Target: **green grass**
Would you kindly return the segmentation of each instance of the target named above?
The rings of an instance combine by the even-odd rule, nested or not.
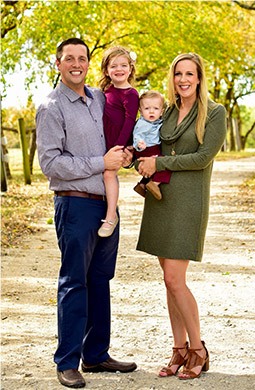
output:
[[[238,151],[228,152],[220,152],[216,157],[217,160],[228,160],[239,159],[243,158],[254,157],[255,155],[255,150],[253,149],[244,151],[236,152]]]
[[[21,184],[23,182],[24,184],[23,168],[22,153],[21,149],[10,149],[8,150],[9,158],[9,162],[12,178],[10,182],[17,182]],[[38,160],[37,153],[35,155],[33,167],[33,174],[31,177],[32,182],[43,181],[47,181],[46,177],[45,177],[40,168]]]

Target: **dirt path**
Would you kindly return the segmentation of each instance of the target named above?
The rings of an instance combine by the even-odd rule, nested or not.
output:
[[[254,200],[247,199],[247,205],[240,209],[238,200],[240,196],[237,186],[255,170],[255,157],[247,159],[215,163],[212,186],[211,211],[203,263],[199,264],[192,263],[189,268],[188,283],[197,298],[200,309],[202,335],[209,349],[211,358],[210,371],[199,379],[183,382],[175,378],[157,378],[157,370],[167,362],[171,351],[172,338],[170,331],[161,272],[155,257],[135,251],[143,204],[143,200],[131,189],[137,180],[135,173],[121,179],[120,204],[121,222],[121,237],[116,276],[112,282],[112,338],[111,355],[117,359],[134,360],[138,363],[138,371],[130,374],[90,374],[85,377],[88,389],[119,390],[140,389],[144,390],[185,389],[246,390],[255,388],[255,352],[254,348],[255,330],[255,315],[254,311],[255,293],[255,256],[254,252],[255,226]],[[40,223],[46,230],[26,240],[20,248],[7,249],[2,258],[2,390],[30,389],[37,390],[52,390],[63,389],[56,379],[55,366],[52,359],[56,344],[56,291],[59,262],[59,253],[56,242],[54,225],[46,225],[46,220],[53,215],[53,210],[49,210],[49,214]]]

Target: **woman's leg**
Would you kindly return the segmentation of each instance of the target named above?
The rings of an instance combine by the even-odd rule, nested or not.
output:
[[[186,272],[188,267],[189,261],[185,260],[180,260],[164,259],[164,279],[167,291],[168,300],[170,304],[168,308],[173,320],[171,323],[173,327],[174,337],[178,338],[178,328],[180,325],[179,321],[181,317],[181,326],[184,326],[188,334],[190,344],[190,348],[198,348],[202,347],[200,333],[200,324],[197,304],[195,298],[186,284]],[[175,304],[172,307],[171,303]]]
[[[189,261],[185,260],[159,259],[163,267],[164,275],[164,279],[167,291],[168,308],[175,345],[178,347],[183,345],[185,334],[186,332],[188,335],[190,347],[192,349],[201,350],[197,353],[202,357],[205,357],[206,353],[201,342],[200,329],[200,322],[197,304],[195,298],[186,284],[186,272],[188,267]],[[201,367],[196,367],[197,371],[201,370]]]
[[[174,344],[173,349],[171,360],[169,361],[168,365],[162,368],[159,373],[159,377],[165,377],[169,376],[176,375],[180,367],[186,363],[187,359],[188,348],[186,327],[181,314],[174,300],[170,291],[166,288],[166,293],[168,309],[171,327],[174,340]],[[164,273],[164,265],[165,259],[159,258],[159,261]]]
[[[168,310],[174,341],[174,347],[180,347],[184,346],[187,340],[187,333],[184,321],[182,316],[178,308],[172,295],[170,290],[166,288],[166,293]],[[164,267],[165,259],[160,258],[159,260],[163,271],[164,273]],[[166,262],[168,261],[167,259]]]

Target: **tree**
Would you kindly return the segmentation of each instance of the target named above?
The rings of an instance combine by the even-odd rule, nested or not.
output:
[[[4,38],[8,32],[16,28],[21,23],[25,10],[29,9],[30,7],[29,2],[27,1],[2,1],[1,4],[1,38]]]
[[[34,2],[24,1],[2,1],[1,4],[1,27],[2,49],[1,58],[2,56],[2,67],[3,71],[1,77],[1,81],[6,88],[6,82],[4,77],[4,73],[13,72],[16,66],[21,59],[21,53],[18,46],[10,48],[8,44],[9,43],[8,36],[11,31],[13,35],[13,39],[17,38],[17,33],[19,29],[22,24],[24,15],[26,10],[29,10]],[[5,90],[3,90],[4,95]]]
[[[225,50],[226,58],[225,63],[218,64],[218,58],[211,67],[214,74],[214,84],[211,85],[212,90],[214,87],[213,95],[216,101],[222,102],[226,108],[228,113],[229,145],[230,150],[234,150],[244,148],[248,137],[242,137],[242,122],[239,116],[240,109],[239,104],[240,99],[245,96],[255,92],[254,74],[255,60],[255,54],[254,45],[251,44],[252,37],[255,33],[254,23],[254,19],[250,12],[240,10],[228,3],[223,6],[230,8],[229,16],[233,19],[227,18],[224,21],[226,31],[225,34]],[[248,39],[245,30],[249,30],[250,36]],[[238,126],[236,133],[235,128],[236,123]],[[239,117],[237,123],[234,120]],[[241,138],[245,142],[240,142]]]
[[[254,70],[255,48],[253,42],[255,30],[254,19],[249,11],[240,7],[232,1],[189,2],[177,1],[131,1],[127,2],[111,1],[82,1],[68,1],[64,3],[60,1],[49,1],[27,2],[29,7],[22,13],[22,17],[16,27],[8,31],[3,40],[3,66],[6,73],[14,69],[15,63],[27,70],[27,87],[35,79],[36,75],[47,75],[49,81],[53,87],[57,74],[55,63],[55,48],[58,43],[72,35],[84,39],[90,47],[92,56],[90,69],[87,81],[92,85],[96,85],[100,75],[100,64],[103,51],[111,45],[121,44],[138,53],[137,66],[137,86],[140,91],[151,88],[158,89],[166,94],[167,86],[167,75],[170,63],[179,52],[198,52],[205,59],[210,87],[211,96],[226,106],[230,124],[240,97],[255,92],[253,68]]]

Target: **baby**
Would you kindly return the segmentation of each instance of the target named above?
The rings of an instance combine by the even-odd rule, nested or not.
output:
[[[144,93],[140,96],[139,103],[140,103],[139,110],[141,115],[135,125],[133,132],[133,145],[135,158],[144,157],[157,156],[161,154],[160,143],[160,128],[162,124],[162,120],[161,117],[164,111],[165,105],[164,97],[159,92],[150,90]],[[166,170],[164,171],[156,172],[148,179],[144,178],[133,188],[136,192],[145,197],[146,189],[158,200],[162,199],[162,195],[159,186],[162,183],[169,183],[171,174],[172,173]]]

